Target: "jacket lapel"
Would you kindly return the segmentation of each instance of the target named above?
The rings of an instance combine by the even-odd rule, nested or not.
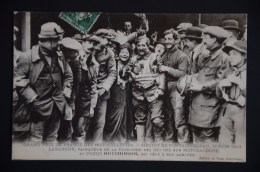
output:
[[[62,57],[60,56],[58,56],[58,62],[63,74],[64,74],[65,70],[64,72],[64,65],[62,59]]]
[[[39,52],[39,46],[34,46],[32,49],[32,64],[30,72],[30,81],[32,85],[34,85],[38,78],[44,66],[44,62],[40,59]]]

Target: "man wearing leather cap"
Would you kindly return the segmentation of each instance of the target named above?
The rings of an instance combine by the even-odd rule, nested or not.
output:
[[[233,143],[239,145],[245,145],[245,139],[246,137],[245,132],[246,128],[245,126],[246,116],[245,112],[246,102],[246,60],[247,46],[245,42],[241,41],[236,41],[233,45],[224,47],[222,50],[230,54],[230,68],[225,72],[224,79],[219,82],[217,89],[217,95],[225,100],[224,108],[221,112],[222,119],[221,120],[221,127],[219,139],[220,143],[227,144],[231,144]]]
[[[24,76],[29,79],[29,83],[27,87],[18,89],[21,99],[30,107],[32,124],[31,125],[31,141],[57,141],[58,132],[60,125],[60,119],[64,117],[66,106],[68,106],[65,99],[70,97],[73,77],[72,74],[71,69],[60,52],[57,52],[59,42],[62,37],[64,32],[60,26],[53,22],[42,24],[40,34],[38,35],[39,41],[38,45],[33,46],[32,49],[27,52],[20,57],[15,74],[17,77]]]
[[[227,38],[228,34],[225,30],[220,27],[216,26],[208,26],[203,29],[205,36],[205,43],[207,48],[210,52],[209,56],[202,59],[202,65],[200,69],[197,74],[196,78],[197,82],[193,82],[188,90],[192,91],[192,97],[190,110],[189,117],[189,122],[191,126],[193,137],[193,143],[200,143],[202,142],[207,143],[217,142],[219,134],[219,112],[221,108],[221,103],[220,99],[216,95],[216,86],[219,81],[223,78],[224,73],[227,68],[228,63],[227,62],[228,55],[222,51],[222,45],[223,41]]]
[[[116,78],[116,65],[114,55],[114,53],[107,47],[109,43],[114,37],[112,33],[109,30],[105,29],[99,29],[93,34],[99,39],[100,43],[95,43],[93,46],[93,51],[91,55],[93,59],[94,57],[99,64],[99,72],[97,78],[97,84],[98,98],[97,105],[95,109],[94,116],[91,120],[90,129],[90,139],[95,142],[102,142],[103,140],[103,132],[105,124],[106,111],[107,107],[107,99],[109,99],[110,95],[109,91]]]

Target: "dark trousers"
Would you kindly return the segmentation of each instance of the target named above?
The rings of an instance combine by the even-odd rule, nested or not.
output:
[[[170,141],[174,141],[176,140],[180,143],[187,143],[191,142],[191,135],[190,128],[187,121],[188,112],[186,110],[188,107],[187,103],[188,100],[180,95],[177,91],[176,88],[171,94],[169,98],[168,99],[167,115],[166,124],[166,140]]]
[[[205,128],[193,126],[191,125],[193,141],[193,143],[217,143],[218,141],[219,134],[220,128],[220,127],[209,128]]]
[[[144,136],[143,140],[150,141],[152,140],[153,134],[154,136],[155,141],[159,141],[158,142],[163,140],[163,127],[164,123],[163,106],[163,100],[161,99],[157,99],[149,103],[146,99],[142,101],[137,99],[133,98],[132,102],[134,107],[135,123],[137,125],[145,126]]]
[[[106,114],[107,108],[107,101],[106,99],[98,98],[98,99],[94,114],[94,117],[90,119],[90,123],[89,134],[91,134],[87,137],[87,141],[88,140],[95,142],[102,142],[103,140],[103,133],[105,125]]]
[[[58,135],[58,131],[60,127],[60,125],[61,113],[56,105],[54,105],[53,108],[51,115],[45,120],[34,120],[31,125],[31,136],[30,140],[33,141],[39,141],[56,142],[57,140]]]

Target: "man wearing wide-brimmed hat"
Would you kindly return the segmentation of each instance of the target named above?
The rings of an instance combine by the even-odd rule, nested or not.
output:
[[[184,36],[185,38],[186,32],[188,28],[193,26],[192,23],[180,23],[177,27],[177,31],[179,35],[180,40],[179,41],[179,49],[181,49],[187,56],[189,53],[189,51],[185,43]]]
[[[230,34],[228,38],[223,42],[223,44],[228,46],[233,44],[233,43],[237,41],[239,35],[241,30],[239,27],[239,24],[237,20],[229,19],[230,20],[226,20],[222,22],[222,28],[226,30]]]
[[[229,69],[225,74],[224,79],[219,82],[217,89],[217,95],[223,98],[226,102],[222,111],[221,127],[219,139],[220,143],[227,144],[245,145],[245,141],[246,137],[245,132],[246,128],[245,126],[245,122],[246,92],[246,60],[247,46],[245,42],[241,41],[236,41],[233,45],[227,46],[223,48],[223,52],[224,51],[229,54],[230,58],[229,59],[231,67]]]
[[[197,27],[190,27],[189,29],[188,27],[186,34],[184,38],[190,52],[189,57],[190,65],[188,74],[192,74],[196,73],[200,70],[199,66],[200,68],[199,62],[200,64],[200,59],[206,56],[208,56],[209,52],[206,48],[205,44],[201,41],[203,40],[202,35],[203,33],[201,28]]]
[[[222,45],[223,41],[227,38],[228,34],[223,28],[216,26],[208,26],[203,29],[205,37],[204,36],[206,47],[210,52],[209,56],[202,59],[202,68],[198,71],[196,79],[198,82],[191,84],[189,90],[192,91],[192,98],[189,116],[189,122],[191,126],[193,137],[193,143],[210,143],[218,141],[219,131],[219,112],[221,108],[221,102],[219,98],[215,94],[216,90],[216,86],[220,79],[222,79],[224,73],[227,69],[228,63],[227,59],[228,55],[222,51]]]
[[[28,107],[31,112],[31,141],[56,141],[57,139],[61,118],[64,118],[65,111],[67,104],[66,99],[70,97],[73,76],[72,75],[71,69],[61,53],[57,52],[59,44],[64,32],[60,26],[53,22],[42,24],[39,36],[38,34],[39,41],[38,45],[33,46],[31,50],[22,55],[19,60],[15,73],[17,77],[21,76],[25,76],[29,79],[29,83],[27,87],[17,89],[21,98]]]

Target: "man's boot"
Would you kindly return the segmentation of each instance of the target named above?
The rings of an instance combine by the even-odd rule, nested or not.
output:
[[[154,135],[154,139],[156,143],[162,143],[163,141],[163,137],[164,131],[162,127],[154,126],[153,127]]]
[[[144,142],[145,140],[145,126],[143,125],[136,125],[137,137],[137,142]]]

